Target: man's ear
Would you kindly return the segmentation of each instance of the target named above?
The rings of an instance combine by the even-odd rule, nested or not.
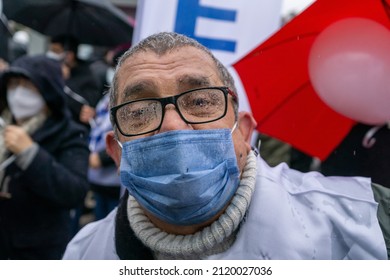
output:
[[[238,128],[240,131],[246,143],[249,150],[251,149],[252,134],[257,125],[257,124],[255,120],[252,115],[248,112],[239,112],[238,121]]]
[[[121,149],[118,143],[115,138],[114,133],[115,132],[111,131],[106,134],[106,149],[107,153],[114,161],[117,167],[119,168],[119,166],[121,158]]]

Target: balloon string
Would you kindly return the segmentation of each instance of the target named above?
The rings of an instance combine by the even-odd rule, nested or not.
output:
[[[376,138],[374,138],[375,133],[381,129],[383,127],[387,125],[385,124],[386,125],[375,126],[368,130],[363,139],[362,143],[363,147],[367,148],[371,148],[375,143],[376,142]]]

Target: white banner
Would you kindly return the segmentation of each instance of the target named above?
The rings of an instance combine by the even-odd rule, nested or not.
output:
[[[251,111],[248,101],[240,80],[231,65],[257,46],[280,28],[281,18],[282,0],[169,0],[139,0],[137,5],[136,24],[134,32],[133,43],[137,43],[142,39],[154,33],[165,31],[172,31],[186,35],[195,39],[210,49],[217,58],[228,67],[235,79],[240,101],[240,110]]]
[[[232,64],[243,56],[267,38],[280,27],[282,0],[185,0],[139,0],[137,5],[136,24],[133,41],[135,43],[151,34],[163,31],[172,31],[186,35],[195,39],[213,51],[214,55],[227,66]]]

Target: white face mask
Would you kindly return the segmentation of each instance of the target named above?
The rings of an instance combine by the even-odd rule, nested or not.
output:
[[[7,101],[11,112],[15,119],[19,120],[31,117],[39,113],[43,109],[45,105],[45,101],[40,94],[30,89],[23,86],[18,86],[7,90]]]
[[[115,72],[115,69],[111,67],[107,69],[106,76],[106,81],[110,86],[112,83]]]
[[[47,56],[48,57],[55,60],[60,61],[61,61],[65,58],[66,54],[64,53],[57,53],[49,50],[46,54]]]

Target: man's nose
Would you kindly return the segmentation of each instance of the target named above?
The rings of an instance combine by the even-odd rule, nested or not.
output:
[[[175,106],[173,104],[169,104],[164,108],[165,112],[164,116],[159,132],[163,132],[175,130],[181,130],[190,129],[190,127],[181,117]]]

